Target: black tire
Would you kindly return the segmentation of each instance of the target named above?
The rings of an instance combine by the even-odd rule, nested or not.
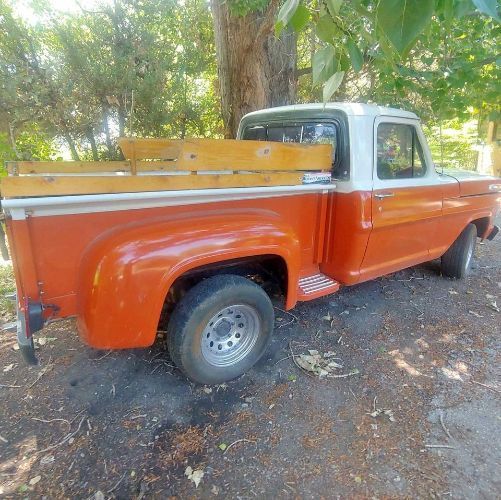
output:
[[[175,308],[169,321],[167,329],[167,342],[171,357],[179,369],[188,377],[196,382],[206,384],[216,384],[231,380],[241,375],[251,368],[263,355],[271,338],[274,326],[274,310],[268,295],[257,285],[250,280],[234,275],[219,275],[204,280],[191,288]]]
[[[464,278],[467,274],[471,266],[473,259],[476,245],[477,235],[477,227],[473,224],[468,224],[459,236],[443,256],[441,261],[442,273],[449,277],[459,279]]]

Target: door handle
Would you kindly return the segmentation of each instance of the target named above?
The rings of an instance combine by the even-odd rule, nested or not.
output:
[[[382,199],[392,197],[394,196],[394,193],[392,192],[386,192],[384,193],[377,193],[373,196],[378,199]]]

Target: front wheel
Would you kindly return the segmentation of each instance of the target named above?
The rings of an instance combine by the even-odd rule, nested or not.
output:
[[[459,279],[464,278],[470,269],[474,254],[477,236],[477,227],[473,224],[468,224],[456,240],[442,257],[441,265],[443,274],[450,277]]]
[[[252,367],[264,353],[272,335],[274,323],[274,311],[269,297],[258,285],[247,279],[234,275],[219,275],[207,279],[199,283],[189,290],[173,311],[167,330],[167,341],[171,357],[178,367],[191,379],[197,382],[207,384],[216,384],[236,378]]]

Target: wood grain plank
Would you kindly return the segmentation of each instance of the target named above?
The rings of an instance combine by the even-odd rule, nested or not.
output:
[[[178,158],[183,141],[179,140],[171,139],[141,138],[119,138],[118,143],[126,159],[130,159],[135,158],[136,160],[151,159],[172,160]]]
[[[183,141],[163,139],[129,139],[121,138],[119,143],[127,159],[136,158],[138,171],[153,170],[180,170],[191,171],[210,170],[287,171],[323,171],[332,169],[332,146],[326,144],[322,145],[253,141],[209,139],[187,139]],[[147,159],[162,160],[148,162]]]
[[[119,172],[130,172],[130,162],[126,161],[108,161],[98,162],[90,161],[86,162],[80,161],[19,161],[15,162],[6,162],[7,170],[10,175],[42,174],[59,173],[57,174],[74,173],[78,174],[102,172],[106,173]]]
[[[289,185],[297,185],[302,184],[302,173],[254,173],[249,174],[219,175],[215,174],[176,176],[78,176],[69,177],[63,176],[12,177],[2,178],[0,188],[2,196],[8,198],[90,194],[115,193],[191,189],[224,188]]]

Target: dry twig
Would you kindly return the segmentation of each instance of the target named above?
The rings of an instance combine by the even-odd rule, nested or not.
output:
[[[471,382],[486,388],[491,390],[497,393],[501,393],[501,391],[493,387],[471,379]]]
[[[243,438],[245,439],[240,439],[235,441],[229,445],[228,446],[223,453],[223,455],[232,447],[237,444],[241,442],[245,442],[252,443],[256,444],[256,441],[247,439]]]
[[[450,439],[454,439],[445,425],[444,420],[444,416],[442,411],[440,411],[439,417],[440,423],[444,431],[449,438]]]
[[[41,378],[54,367],[54,364],[50,361],[52,361],[52,358],[49,358],[49,361],[45,367],[41,370],[36,379],[33,383],[26,387],[31,388],[37,383],[38,383]]]
[[[425,444],[425,447],[428,448],[438,448],[453,449],[457,449],[454,447],[449,445],[433,444]]]
[[[38,451],[37,453],[43,453],[56,448],[64,444],[77,434],[79,432],[82,425],[86,418],[84,415],[81,420],[77,428],[74,432],[68,434],[59,442],[44,449]]]
[[[69,428],[71,428],[71,425],[69,421],[65,419],[59,418],[58,418],[47,420],[39,418],[33,417],[32,420],[38,421],[43,423],[62,422],[68,425]]]
[[[287,322],[288,323],[280,324],[277,328],[277,329],[287,326],[295,322],[297,322],[299,321],[297,317],[293,314],[278,307],[274,306],[274,308],[287,315],[294,318]]]
[[[125,478],[126,474],[125,472],[118,481],[112,488],[107,491],[108,494],[110,494],[114,491],[116,490],[123,480]]]

